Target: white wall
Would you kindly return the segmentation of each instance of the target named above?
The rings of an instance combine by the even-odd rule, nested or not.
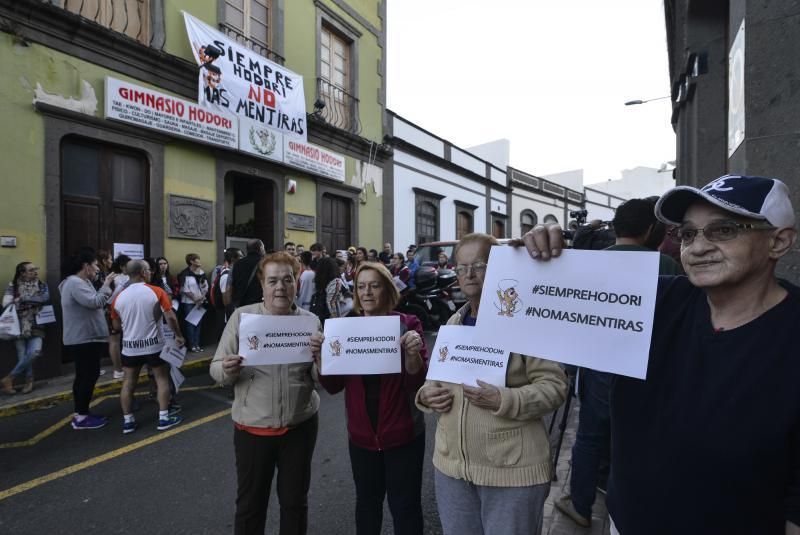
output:
[[[393,120],[393,135],[419,147],[433,154],[442,158],[444,157],[444,142],[424,132],[412,125],[402,120],[395,117]]]
[[[479,232],[486,232],[486,203],[485,186],[458,174],[442,168],[396,149],[394,155],[394,219],[393,223],[394,233],[392,243],[401,249],[416,242],[416,224],[415,187],[444,196],[439,202],[439,240],[455,240],[456,211],[454,201],[459,201],[479,207],[474,210],[474,231]]]
[[[509,166],[510,152],[510,141],[506,138],[497,140],[474,146],[466,148],[466,150],[484,160],[489,162],[500,169],[505,169]]]
[[[452,162],[481,176],[486,176],[486,163],[463,151],[455,147],[451,147],[451,162]]]
[[[542,196],[518,188],[513,191],[512,200],[511,228],[513,237],[519,237],[521,234],[521,226],[520,217],[522,212],[527,209],[532,210],[536,215],[538,224],[543,223],[546,215],[554,215],[563,228],[567,225],[564,219],[564,205],[563,201]]]
[[[542,177],[550,181],[578,192],[582,191],[584,185],[583,170],[581,169],[577,169],[546,175],[542,175]]]
[[[623,170],[621,179],[595,183],[585,185],[588,187],[621,197],[625,199],[659,196],[675,186],[675,181],[672,177],[672,170],[660,171],[658,169],[640,166],[633,169]]]

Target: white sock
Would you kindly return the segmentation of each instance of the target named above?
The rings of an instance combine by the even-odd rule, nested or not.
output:
[[[127,414],[123,415],[124,419],[124,423],[130,423],[135,422],[135,419],[133,414]]]
[[[159,418],[160,420],[164,420],[168,419],[169,415],[169,411],[167,410],[159,410]]]

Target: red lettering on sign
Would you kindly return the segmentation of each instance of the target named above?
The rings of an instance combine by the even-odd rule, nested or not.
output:
[[[267,89],[257,86],[250,85],[248,95],[248,99],[264,105],[271,108],[275,108],[276,104],[276,98],[275,93]]]

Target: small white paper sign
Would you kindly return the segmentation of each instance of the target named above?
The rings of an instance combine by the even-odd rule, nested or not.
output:
[[[400,316],[379,316],[372,317],[330,318],[326,320],[324,328],[325,339],[322,348],[321,359],[322,375],[365,375],[401,373],[400,332]]]
[[[176,299],[175,298],[172,302],[172,309],[177,312],[179,308],[179,301]]]
[[[161,326],[162,330],[162,332],[165,342],[169,343],[168,342],[175,339],[175,334],[173,330],[165,323],[162,322]]]
[[[132,259],[144,259],[144,244],[118,243],[113,243],[113,254],[115,259],[122,254],[126,255]]]
[[[41,309],[36,315],[36,325],[43,325],[56,322],[56,318],[54,308],[52,305],[44,305]]]
[[[193,325],[198,326],[207,310],[201,305],[196,305],[192,310],[186,317],[185,320]]]
[[[429,363],[426,379],[473,386],[477,386],[477,379],[499,387],[506,387],[506,370],[510,352],[502,348],[498,337],[489,337],[477,327],[457,325],[446,325],[440,327]]]
[[[401,292],[407,288],[407,285],[401,280],[399,276],[395,276],[394,278],[393,276],[394,283],[397,289],[397,290]]]
[[[296,315],[280,316],[242,313],[240,318],[239,329],[239,355],[244,357],[243,366],[303,363],[313,362],[310,347],[310,337],[319,330],[319,323],[316,316]]]
[[[175,392],[177,393],[185,378],[179,368],[173,366],[170,370],[170,375],[172,380],[175,387]]]
[[[549,261],[532,261],[524,247],[492,246],[476,325],[482,331],[495,334],[500,344],[510,351],[642,379],[646,377],[658,279],[659,254],[655,252],[565,250],[560,257]]]
[[[161,359],[168,363],[174,368],[180,368],[183,364],[187,351],[187,347],[179,347],[175,344],[174,339],[167,341],[160,355]]]

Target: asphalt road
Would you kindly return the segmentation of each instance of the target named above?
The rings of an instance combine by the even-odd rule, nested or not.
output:
[[[146,398],[147,388],[140,389],[141,410],[136,414],[140,429],[128,436],[121,433],[122,417],[117,396],[101,399],[93,411],[111,417],[111,423],[101,430],[77,432],[68,426],[72,405],[64,404],[40,411],[0,419],[0,533],[20,535],[65,534],[222,534],[231,532],[236,488],[229,389],[216,388],[206,373],[187,378],[180,396],[185,422],[167,432],[156,432],[157,405]],[[311,490],[309,496],[309,534],[354,534],[355,496],[347,449],[343,395],[331,396],[321,390],[320,426],[313,462]],[[422,495],[427,534],[441,533],[436,511],[431,462],[435,419],[427,420],[427,454]],[[277,533],[278,519],[277,498],[272,494],[266,533]],[[384,533],[392,533],[391,516],[385,507]],[[434,340],[428,335],[429,348]]]

